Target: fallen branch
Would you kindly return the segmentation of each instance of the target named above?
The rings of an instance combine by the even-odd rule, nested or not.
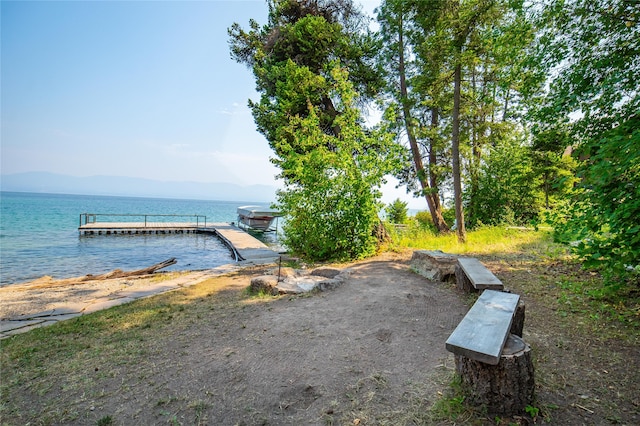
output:
[[[119,269],[101,275],[95,276],[89,274],[84,277],[82,277],[82,281],[93,280],[100,280],[118,278],[123,278],[142,275],[147,275],[152,274],[158,270],[159,270],[177,263],[176,258],[171,258],[164,261],[146,268],[134,271],[126,272]]]
[[[573,404],[577,407],[591,414],[594,414],[594,411],[591,410],[576,403],[577,404]]]
[[[44,276],[38,279],[28,282],[10,285],[12,291],[26,291],[37,288],[46,288],[66,286],[80,285],[86,282],[96,280],[116,279],[130,277],[141,277],[152,274],[158,270],[177,263],[176,258],[171,258],[155,265],[142,269],[134,271],[126,272],[119,269],[100,275],[95,275],[89,274],[79,277],[67,278],[58,280],[48,276]]]

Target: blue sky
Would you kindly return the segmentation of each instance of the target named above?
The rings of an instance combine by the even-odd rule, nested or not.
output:
[[[234,182],[245,185],[256,184],[279,185],[275,178],[278,171],[269,162],[271,151],[264,137],[256,131],[247,103],[248,98],[257,99],[253,76],[246,67],[233,61],[229,54],[227,28],[237,21],[246,29],[250,18],[266,23],[267,7],[264,1],[1,1],[1,174],[42,171],[78,176],[106,175],[136,177],[167,181]],[[408,199],[403,190],[396,190],[390,185],[385,188],[385,201],[390,202],[397,196]],[[365,10],[372,11],[379,1],[364,0]]]

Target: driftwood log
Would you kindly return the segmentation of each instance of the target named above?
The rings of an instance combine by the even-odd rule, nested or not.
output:
[[[89,274],[83,277],[82,276],[82,281],[95,280],[101,280],[117,278],[123,278],[135,276],[146,275],[152,274],[158,270],[162,269],[177,263],[176,258],[171,258],[164,261],[146,268],[129,272],[118,269],[112,271],[105,274],[98,275],[96,276]]]
[[[486,407],[488,413],[492,414],[509,416],[523,414],[527,406],[533,403],[535,383],[533,366],[530,346],[519,337],[511,334],[507,340],[498,365],[491,365],[459,355],[455,356],[456,369],[461,378],[463,388],[466,394],[468,402],[474,405]]]

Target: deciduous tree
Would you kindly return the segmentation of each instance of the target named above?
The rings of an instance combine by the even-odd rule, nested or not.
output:
[[[566,129],[582,161],[578,171],[580,182],[564,220],[556,221],[556,232],[582,241],[576,250],[587,263],[620,275],[628,274],[635,268],[636,274],[640,273],[640,230],[637,219],[640,215],[640,87],[640,4],[633,0],[550,0],[541,11],[541,28],[538,61],[549,66],[551,78],[547,97],[536,112],[538,122],[537,133],[549,132],[560,127]]]
[[[309,112],[305,117],[297,116],[291,118],[283,130],[282,146],[276,141],[281,156],[278,163],[289,173],[281,175],[286,187],[278,193],[278,205],[285,213],[285,245],[312,260],[347,259],[357,259],[373,254],[376,248],[376,240],[372,232],[379,221],[378,217],[380,192],[379,188],[387,174],[393,171],[401,154],[390,132],[384,129],[364,129],[360,124],[361,119],[359,110],[355,106],[355,93],[352,86],[347,80],[347,72],[334,63],[332,74],[333,87],[332,96],[342,112],[336,119],[336,123],[341,129],[340,135],[331,135],[322,131],[315,106],[308,104]],[[291,139],[299,146],[315,148],[298,152],[292,149]]]

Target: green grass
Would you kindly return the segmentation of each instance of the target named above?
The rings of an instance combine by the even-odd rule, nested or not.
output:
[[[557,336],[568,332],[571,340],[581,335],[580,340],[596,338],[603,345],[598,349],[608,356],[612,356],[608,342],[614,345],[637,345],[640,340],[640,290],[632,284],[611,283],[596,272],[583,269],[568,247],[554,242],[550,230],[539,231],[500,227],[485,227],[467,232],[467,243],[459,244],[455,234],[437,235],[416,225],[395,231],[390,249],[404,251],[417,249],[438,250],[449,253],[476,256],[503,276],[510,289],[535,301],[538,305],[550,308],[544,315],[543,330],[549,331],[551,325]],[[443,390],[439,397],[429,408],[430,424],[510,424],[510,419],[488,419],[481,411],[467,406],[459,386],[451,372],[451,383],[443,385]],[[538,373],[539,381],[548,391],[562,393],[564,384],[561,380],[556,383],[554,378],[563,374],[545,370],[547,364]],[[539,407],[529,406],[526,414],[531,417],[546,417],[552,415],[548,400]]]
[[[392,249],[405,248],[417,249],[440,250],[444,252],[458,254],[468,254],[491,255],[507,253],[521,253],[525,251],[529,253],[541,254],[553,257],[564,256],[569,252],[566,248],[553,243],[550,231],[546,230],[536,231],[502,227],[483,227],[479,229],[467,232],[467,242],[463,244],[458,242],[456,234],[437,235],[428,229],[417,226],[412,226],[406,229],[394,231]]]
[[[461,385],[461,381],[458,375],[453,375],[448,389],[444,391],[430,409],[431,419],[434,422],[438,422],[447,421],[465,423],[469,422],[475,416],[472,410],[464,403],[465,397]]]
[[[517,258],[519,263],[525,265],[531,276],[524,280],[520,280],[522,293],[539,295],[548,291],[540,291],[539,286],[543,283],[554,290],[548,303],[558,304],[558,311],[562,317],[570,317],[588,326],[589,331],[596,332],[607,338],[618,338],[629,341],[637,340],[640,327],[640,290],[631,283],[610,283],[598,273],[581,269],[575,257],[571,255],[568,246],[555,243],[550,229],[536,231],[509,227],[484,227],[467,232],[467,242],[463,244],[459,243],[455,234],[437,235],[428,229],[413,225],[404,230],[395,232],[392,248],[399,249],[417,249],[440,250],[448,253],[479,256],[498,257],[503,260],[507,260]],[[544,271],[554,261],[570,267],[562,270],[552,283],[548,283],[549,277]],[[534,275],[535,270],[541,275]]]

